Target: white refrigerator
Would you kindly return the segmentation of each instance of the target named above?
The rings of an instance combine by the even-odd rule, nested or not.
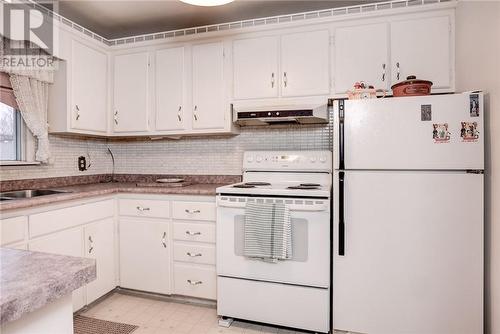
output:
[[[483,92],[469,92],[457,94],[363,100],[334,100],[334,143],[333,286],[333,323],[335,329],[370,334],[478,334],[483,332],[483,185],[484,151]]]

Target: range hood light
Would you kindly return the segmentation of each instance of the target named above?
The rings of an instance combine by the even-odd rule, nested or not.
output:
[[[227,4],[232,2],[235,0],[179,0],[182,2],[193,5],[200,6],[217,6]]]

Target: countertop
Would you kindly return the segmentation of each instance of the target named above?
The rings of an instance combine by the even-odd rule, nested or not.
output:
[[[107,183],[96,183],[50,188],[57,190],[69,191],[71,192],[24,199],[20,199],[4,201],[0,203],[0,211],[27,208],[41,205],[54,204],[65,201],[105,195],[117,193],[161,194],[194,195],[211,195],[215,196],[217,187],[226,185],[229,183],[193,183],[189,185],[180,187],[181,186],[137,186],[135,182],[111,182]]]
[[[0,248],[0,325],[20,318],[25,314],[36,310],[96,279],[96,265],[94,259],[74,257],[4,248]]]

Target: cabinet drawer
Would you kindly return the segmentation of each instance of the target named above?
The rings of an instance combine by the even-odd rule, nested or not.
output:
[[[173,224],[173,236],[175,240],[186,241],[193,241],[200,242],[215,243],[216,238],[215,235],[215,225],[206,223],[177,223],[177,222]]]
[[[120,215],[130,216],[145,217],[166,218],[170,217],[170,202],[161,200],[135,199],[119,199],[119,211]]]
[[[175,219],[196,220],[206,220],[215,221],[216,217],[216,210],[215,203],[209,202],[172,202],[173,208],[172,212]]]
[[[27,216],[21,216],[12,218],[4,219],[0,221],[1,227],[1,234],[0,245],[5,245],[25,240],[25,233],[27,225],[28,220]]]
[[[175,294],[210,299],[216,299],[216,272],[215,267],[202,267],[176,264],[174,267],[174,274]]]
[[[114,200],[106,200],[99,202],[91,203],[60,209],[45,212],[31,215],[29,217],[29,230],[30,238],[60,230],[76,226],[114,216]]]
[[[202,264],[208,264],[215,265],[215,246],[211,245],[201,245],[185,243],[174,243],[174,260],[178,261]]]

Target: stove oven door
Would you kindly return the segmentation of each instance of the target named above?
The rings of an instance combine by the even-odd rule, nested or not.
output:
[[[328,288],[330,279],[330,199],[261,198],[219,195],[217,199],[217,272],[219,276],[250,279],[255,280]],[[290,207],[292,222],[292,259],[271,263],[256,259],[248,258],[243,255],[245,208],[247,201],[284,203]]]

